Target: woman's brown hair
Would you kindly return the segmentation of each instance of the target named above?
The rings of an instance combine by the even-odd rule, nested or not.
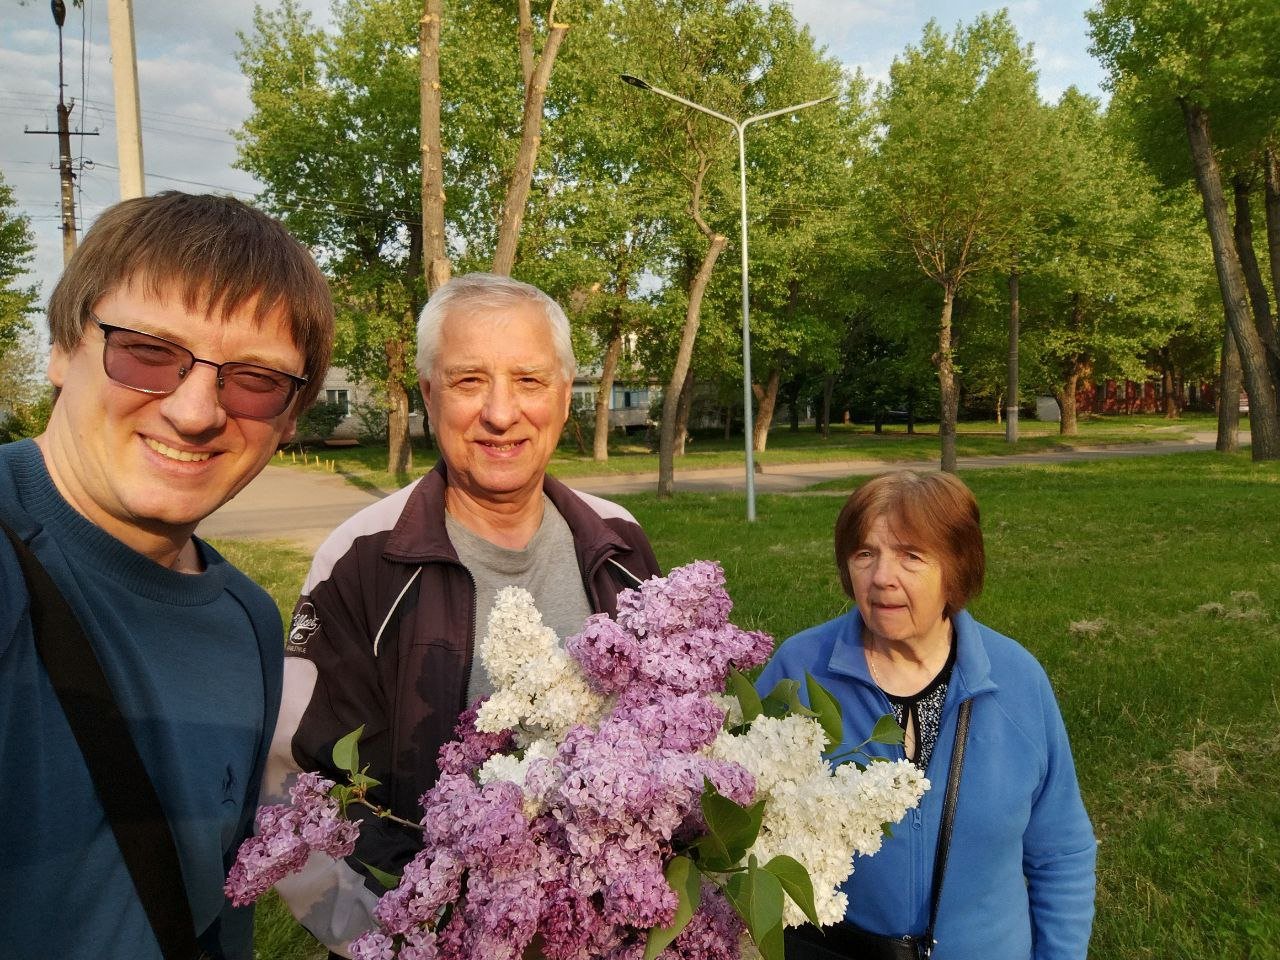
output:
[[[873,522],[883,516],[897,535],[937,557],[942,568],[942,581],[946,596],[945,616],[949,617],[965,607],[969,600],[981,592],[985,573],[985,553],[977,502],[968,487],[953,474],[898,471],[877,476],[856,490],[845,503],[835,524],[835,559],[845,594],[854,597],[848,566],[849,558],[865,541]]]

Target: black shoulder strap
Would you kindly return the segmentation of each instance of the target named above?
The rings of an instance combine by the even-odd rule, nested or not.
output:
[[[924,939],[924,951],[926,958],[931,955],[935,943],[934,935],[939,905],[952,833],[966,746],[972,700],[968,698],[960,704],[955,737],[949,768],[947,784],[939,830],[933,878],[929,924]]]
[[[13,545],[28,586],[35,643],[88,768],[97,793],[165,960],[191,960],[199,955],[190,908],[176,847],[163,809],[98,660],[77,618],[43,566],[23,541],[7,525],[0,523]]]

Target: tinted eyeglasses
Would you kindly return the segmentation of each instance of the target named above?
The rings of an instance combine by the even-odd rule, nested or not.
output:
[[[251,363],[233,361],[220,364],[196,357],[186,348],[160,337],[105,323],[91,315],[104,335],[103,363],[105,372],[110,379],[128,388],[150,394],[164,395],[174,392],[197,363],[213,367],[216,373],[219,403],[229,415],[267,421],[286,411],[299,388],[307,383],[307,378]]]

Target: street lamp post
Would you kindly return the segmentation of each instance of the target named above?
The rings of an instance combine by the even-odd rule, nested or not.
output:
[[[730,117],[651,84],[636,76],[622,73],[621,79],[632,86],[649,91],[727,123],[734,128],[738,142],[740,177],[741,261],[741,291],[744,382],[744,416],[747,519],[751,523],[756,519],[753,444],[752,382],[749,309],[748,224],[745,154],[745,130],[750,124],[791,113],[835,99],[836,94],[746,118],[740,122]]]

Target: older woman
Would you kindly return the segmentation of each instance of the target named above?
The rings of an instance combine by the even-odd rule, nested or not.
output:
[[[845,886],[849,901],[845,922],[820,933],[804,927],[788,943],[788,959],[914,955],[885,938],[933,934],[935,960],[1063,960],[1086,957],[1093,912],[1096,843],[1080,795],[1067,735],[1049,680],[1035,658],[1016,642],[975,621],[963,607],[982,587],[985,557],[977,504],[968,488],[952,475],[903,472],[877,476],[848,498],[835,527],[835,551],[841,582],[856,605],[842,616],[792,637],[780,646],[757,684],[766,693],[781,679],[815,676],[841,703],[848,745],[859,743],[882,715],[892,714],[904,730],[903,746],[868,748],[887,757],[906,757],[924,769],[932,785],[918,810],[910,811],[874,858],[860,859]],[[949,845],[939,838],[948,778],[956,752],[962,755]],[[966,712],[966,748],[957,749],[957,719]],[[935,862],[946,864],[936,896]]]

